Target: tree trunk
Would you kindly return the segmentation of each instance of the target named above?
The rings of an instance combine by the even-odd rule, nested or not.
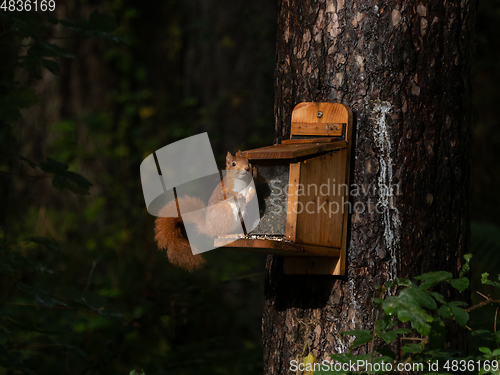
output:
[[[291,360],[299,358],[307,342],[317,360],[329,359],[328,354],[348,351],[349,339],[338,332],[353,329],[371,329],[375,320],[372,302],[376,284],[399,277],[412,277],[428,271],[447,270],[456,275],[468,245],[469,233],[471,94],[470,83],[476,1],[444,2],[431,0],[407,1],[332,0],[309,2],[291,0],[281,1],[278,25],[275,116],[276,124],[275,142],[289,137],[292,108],[301,101],[339,102],[350,106],[354,113],[355,129],[351,198],[354,207],[350,221],[350,239],[346,278],[282,275],[282,257],[268,256],[265,305],[263,318],[264,374],[288,374]],[[455,343],[464,348],[465,340],[455,339]]]

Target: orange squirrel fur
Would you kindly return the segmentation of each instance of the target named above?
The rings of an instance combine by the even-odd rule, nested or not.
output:
[[[160,215],[168,217],[158,217],[155,221],[155,239],[160,249],[166,249],[167,257],[172,264],[191,272],[201,267],[205,261],[201,254],[193,255],[185,230],[182,218],[178,217],[177,206],[182,201],[183,212],[198,213],[189,216],[189,220],[196,226],[198,232],[212,238],[227,234],[231,231],[234,223],[234,208],[226,201],[233,197],[239,201],[241,208],[255,196],[255,189],[251,189],[249,193],[245,196],[234,190],[235,182],[239,175],[248,175],[243,172],[253,173],[247,158],[241,157],[241,150],[234,156],[228,151],[226,158],[226,168],[228,172],[222,181],[217,186],[212,194],[204,217],[202,209],[206,208],[204,202],[195,197],[185,196],[167,203],[160,211]]]

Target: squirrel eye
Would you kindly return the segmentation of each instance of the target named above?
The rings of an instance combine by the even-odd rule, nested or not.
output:
[[[233,161],[232,166],[236,166],[236,162],[234,162]]]

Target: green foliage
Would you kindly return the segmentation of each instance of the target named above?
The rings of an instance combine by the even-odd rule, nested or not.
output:
[[[352,337],[351,353],[347,353],[331,355],[332,360],[340,363],[361,364],[354,369],[336,371],[324,368],[314,374],[366,374],[399,373],[397,365],[403,363],[420,363],[424,365],[418,372],[437,374],[457,370],[454,366],[469,364],[468,370],[476,370],[475,373],[487,374],[497,374],[498,366],[493,365],[500,359],[500,336],[498,332],[485,330],[474,330],[469,327],[469,311],[487,304],[500,302],[489,298],[480,305],[467,308],[467,304],[460,300],[446,302],[444,296],[432,290],[443,283],[448,283],[460,292],[466,291],[470,283],[464,275],[470,268],[469,262],[472,256],[467,253],[459,278],[455,279],[450,273],[442,271],[423,274],[413,281],[406,279],[397,279],[392,282],[387,282],[380,289],[380,296],[373,301],[382,317],[377,317],[374,330],[354,330],[341,333]],[[470,330],[473,336],[481,336],[489,345],[479,347],[479,353],[465,357],[446,346],[448,329],[455,323]],[[488,274],[482,274],[482,282],[500,289],[500,283],[488,280]],[[390,372],[386,366],[381,372],[369,366],[383,363],[392,365]],[[367,345],[368,343],[368,353],[355,355],[353,350]],[[395,342],[401,342],[400,353],[396,350]],[[428,367],[430,363],[438,364],[433,368]],[[481,372],[478,363],[483,363]]]
[[[100,14],[98,10],[94,10],[88,20],[84,18],[79,18],[74,22],[70,22],[62,20],[61,24],[65,26],[79,35],[84,38],[97,37],[108,38],[114,41],[124,42],[126,40],[115,37],[109,33],[113,32],[117,26],[115,19],[111,16],[106,14]]]
[[[498,282],[490,281],[489,278],[489,274],[487,273],[483,273],[482,275],[481,282],[482,284],[489,285],[496,287],[496,288],[500,288],[500,283]],[[499,281],[500,279],[500,274],[498,276],[497,274]]]
[[[138,176],[139,164],[146,155],[165,144],[200,131],[205,123],[212,121],[214,109],[202,101],[198,92],[179,93],[190,85],[180,81],[177,71],[182,70],[186,27],[181,20],[180,3],[168,2],[152,12],[162,16],[153,24],[150,15],[138,16],[152,7],[127,1],[114,1],[110,3],[73,2],[60,13],[76,20],[58,19],[52,14],[36,12],[0,12],[2,55],[2,68],[0,79],[0,194],[5,198],[0,209],[0,374],[151,374],[170,373],[219,375],[262,373],[262,360],[259,327],[264,257],[222,250],[206,255],[209,267],[192,275],[171,266],[162,252],[157,252],[153,237],[153,219],[145,209]],[[271,122],[260,119],[260,130],[251,132],[258,138],[264,133],[272,134]],[[233,93],[222,101],[215,97],[221,112],[229,100],[235,102]],[[272,103],[270,99],[268,111],[272,122]],[[115,11],[112,16],[104,14],[106,8]],[[162,27],[170,34],[163,40]]]
[[[31,89],[14,88],[8,92],[5,96],[0,98],[0,119],[7,123],[13,123],[21,118],[20,109],[29,107],[37,103],[38,99],[33,90]]]
[[[49,158],[48,157],[46,162],[41,162],[40,166],[43,171],[54,174],[54,177],[52,183],[54,187],[60,190],[68,189],[69,190],[76,194],[83,195],[89,195],[89,189],[92,185],[89,181],[79,174],[66,170],[68,169],[68,165]]]

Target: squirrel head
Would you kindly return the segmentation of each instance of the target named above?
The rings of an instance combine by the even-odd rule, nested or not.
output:
[[[226,170],[244,171],[245,172],[252,173],[252,168],[247,158],[243,157],[241,151],[238,151],[234,156],[229,152],[227,153],[226,160]]]

